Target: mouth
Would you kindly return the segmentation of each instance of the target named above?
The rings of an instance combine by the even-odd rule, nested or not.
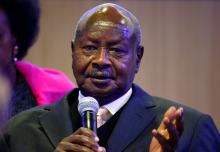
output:
[[[105,83],[110,81],[113,79],[111,77],[101,76],[90,76],[92,77],[88,77],[94,82]]]
[[[104,88],[107,87],[110,83],[111,85],[111,81],[113,80],[107,78],[103,78],[99,79],[101,78],[90,77],[89,79],[92,84],[98,88]]]
[[[97,75],[95,76],[90,76],[90,78],[103,80],[107,79],[111,79],[113,78],[108,76],[102,75]]]
[[[104,71],[94,71],[88,74],[86,74],[86,76],[92,79],[102,80],[113,79],[113,77],[111,73]]]
[[[88,78],[95,84],[106,84],[113,80],[113,77],[107,72],[94,72],[96,73],[92,73],[88,75],[87,74],[87,78]]]

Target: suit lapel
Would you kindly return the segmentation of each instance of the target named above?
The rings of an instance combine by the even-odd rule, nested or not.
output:
[[[54,105],[54,106],[47,109],[49,112],[39,118],[40,123],[42,126],[46,134],[53,145],[55,148],[58,144],[63,138],[68,136],[73,133],[73,128],[71,119],[70,110],[68,102],[68,96],[70,95],[66,95],[65,98],[58,103]]]
[[[133,93],[131,98],[123,110],[117,123],[109,139],[108,144],[109,151],[120,152],[124,150],[129,144],[130,143],[135,140],[136,137],[145,129],[146,129],[153,119],[154,119],[155,115],[155,106],[152,101],[151,97],[144,92],[143,91],[143,90],[136,86],[134,86],[133,89]]]

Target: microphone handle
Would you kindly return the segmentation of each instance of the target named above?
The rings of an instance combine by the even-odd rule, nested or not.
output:
[[[97,133],[97,120],[96,113],[95,113],[92,111],[88,111],[90,110],[86,111],[83,113],[82,120],[82,126],[86,128],[90,129],[96,133]]]

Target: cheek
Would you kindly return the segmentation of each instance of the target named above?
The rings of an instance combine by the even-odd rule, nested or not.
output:
[[[134,61],[129,60],[129,61],[117,63],[116,61],[115,66],[115,68],[117,76],[120,80],[118,81],[121,83],[127,82],[126,83],[133,81],[135,73],[135,69],[136,67]]]
[[[75,77],[82,75],[83,75],[89,64],[89,58],[77,53],[73,54],[73,57],[72,66]]]

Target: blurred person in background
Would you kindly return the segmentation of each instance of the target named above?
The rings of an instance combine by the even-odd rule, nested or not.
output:
[[[44,69],[25,61],[21,61],[27,54],[30,48],[35,41],[39,31],[40,5],[38,0],[0,0],[0,68],[9,80],[12,87],[12,93],[9,102],[9,118],[20,112],[35,106],[40,105],[51,103],[63,97],[63,95],[74,87],[71,81],[61,72],[56,70],[50,69]]]
[[[10,95],[11,89],[10,83],[8,79],[0,72],[0,126],[1,128],[4,123],[7,117],[7,107]]]
[[[10,95],[11,88],[9,80],[8,81],[7,76],[6,78],[0,70],[0,127],[2,127],[5,122],[5,121],[7,118],[7,107]],[[7,152],[7,147],[5,142],[2,142],[0,144],[0,152]],[[2,136],[1,129],[0,132],[0,139],[3,141]]]

